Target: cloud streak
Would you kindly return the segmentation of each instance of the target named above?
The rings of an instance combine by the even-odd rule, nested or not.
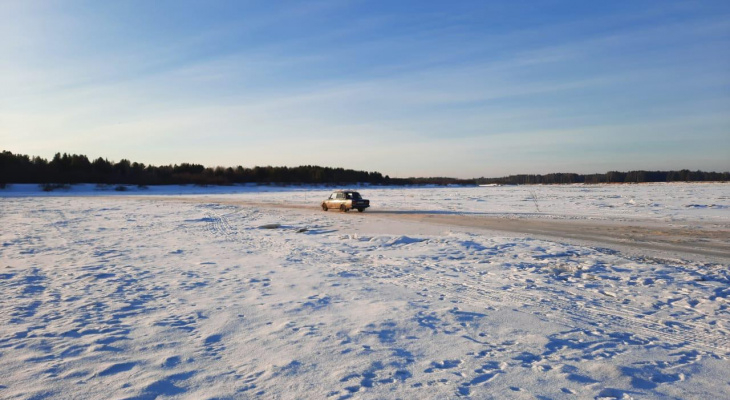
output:
[[[730,169],[728,159],[717,152],[717,143],[728,145],[730,120],[721,112],[730,108],[727,47],[730,42],[729,8],[715,4],[691,7],[679,2],[658,10],[648,6],[615,7],[598,14],[579,7],[574,16],[510,8],[433,4],[405,11],[396,6],[366,7],[361,3],[324,2],[301,8],[216,4],[208,9],[185,6],[167,16],[166,2],[153,5],[131,2],[124,5],[79,5],[59,9],[44,3],[1,5],[0,77],[0,139],[7,150],[49,156],[56,151],[83,152],[93,156],[124,157],[148,163],[198,162],[210,165],[298,165],[303,163],[378,170],[391,175],[491,176],[508,173],[565,171],[590,172],[628,167]],[[620,138],[622,145],[611,145],[606,138]]]

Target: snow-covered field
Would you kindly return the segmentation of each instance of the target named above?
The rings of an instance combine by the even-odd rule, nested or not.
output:
[[[0,398],[208,399],[233,398],[384,398],[647,399],[730,399],[730,260],[707,264],[691,258],[641,257],[598,244],[592,246],[398,219],[379,214],[323,212],[316,209],[329,190],[321,188],[154,188],[117,193],[88,186],[49,195],[29,186],[15,185],[0,194]],[[656,185],[550,186],[418,189],[360,188],[374,209],[425,210],[436,213],[484,213],[517,218],[644,220],[654,223],[727,225],[730,220],[730,184],[674,184]],[[312,209],[222,204],[215,199],[241,199],[251,203],[310,204]],[[281,224],[275,229],[261,229],[267,224]]]
[[[664,221],[687,220],[730,221],[730,184],[726,183],[661,183],[634,185],[548,185],[469,187],[421,187],[404,189],[400,187],[355,187],[379,209],[387,210],[391,209],[429,211],[448,213],[481,213],[514,217],[549,218],[624,219],[628,218],[653,219]],[[12,185],[0,192],[0,197],[12,197],[107,196],[111,195],[118,196],[184,196],[188,195],[226,199],[240,199],[266,203],[316,205],[330,194],[332,189],[324,187],[229,186],[217,187],[177,186],[154,186],[141,189],[136,186],[125,186],[125,191],[115,191],[116,186],[76,185],[69,189],[44,192],[36,185]]]

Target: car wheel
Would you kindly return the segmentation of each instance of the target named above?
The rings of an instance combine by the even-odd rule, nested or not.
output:
[[[358,208],[358,210],[357,208],[358,212],[364,212],[365,209],[363,208]]]
[[[344,212],[348,212],[349,211],[347,207],[345,206],[347,205],[342,204],[340,207],[340,211]]]
[[[326,204],[324,203],[322,203],[322,210],[324,211],[328,211],[328,208]]]

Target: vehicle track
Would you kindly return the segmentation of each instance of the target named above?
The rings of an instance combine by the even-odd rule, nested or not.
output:
[[[239,230],[239,228],[230,222],[229,218],[234,215],[238,214],[244,209],[237,207],[234,211],[227,213],[220,214],[210,210],[206,210],[205,213],[207,224],[207,231],[213,235],[222,237],[225,240],[233,243],[237,243],[263,250],[267,250],[280,245],[268,238],[258,236],[254,240],[251,235],[246,233],[244,229]],[[249,225],[248,229],[257,229]]]
[[[223,215],[217,214],[211,211],[207,211],[205,214],[207,219],[208,225],[208,229],[211,233],[215,235],[219,235],[229,239],[235,239],[238,232],[230,223],[228,220],[228,215]]]
[[[471,228],[491,231],[530,235],[552,240],[559,238],[574,241],[591,242],[643,251],[658,251],[664,253],[705,257],[715,261],[725,263],[730,262],[730,224],[726,222],[717,222],[687,221],[684,226],[671,226],[662,221],[622,220],[577,220],[553,218],[546,218],[542,215],[521,214],[518,219],[507,214],[474,213],[461,213],[457,210],[431,211],[407,210],[387,210],[370,209],[357,215],[366,218],[391,220],[396,219],[440,225]],[[323,214],[317,206],[287,203],[269,203],[240,200],[185,197],[168,198],[162,197],[147,198],[147,200],[198,203],[212,203],[246,207],[295,210],[312,214]]]

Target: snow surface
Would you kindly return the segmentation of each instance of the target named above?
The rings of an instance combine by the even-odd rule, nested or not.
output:
[[[478,213],[532,218],[649,219],[664,221],[687,220],[730,221],[730,183],[659,183],[655,184],[613,185],[546,185],[467,187],[354,187],[378,209],[391,209],[429,211],[447,213]],[[328,187],[306,186],[257,186],[253,185],[204,187],[171,185],[140,188],[136,186],[124,186],[125,191],[115,191],[116,185],[75,185],[68,188],[43,193],[37,184],[10,185],[6,190],[0,190],[0,197],[12,197],[107,196],[111,195],[120,196],[192,195],[228,199],[241,199],[269,203],[279,203],[307,205],[317,204],[328,197],[333,189]]]
[[[77,197],[90,194],[118,195],[92,186],[73,187],[64,196],[39,192],[35,186],[12,185],[0,196],[0,398],[208,399],[217,398],[470,398],[561,399],[730,398],[730,309],[730,265],[630,256],[609,248],[593,247],[384,218],[363,214],[217,204],[215,198],[240,198],[256,202],[307,204],[316,209],[329,188],[132,188],[121,196]],[[460,188],[358,188],[377,208],[422,209],[447,213],[491,213],[525,218],[646,219],[652,221],[729,221],[730,186],[721,184],[659,185],[547,186]],[[176,192],[196,201],[173,201]]]

